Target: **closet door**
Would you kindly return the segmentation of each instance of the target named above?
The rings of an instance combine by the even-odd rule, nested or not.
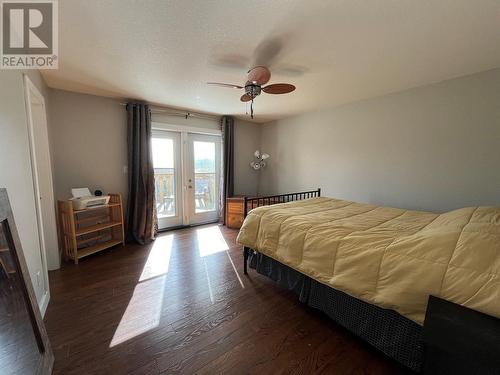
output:
[[[39,305],[43,316],[50,298],[49,282],[47,270],[49,264],[51,269],[59,268],[59,258],[56,220],[52,172],[50,155],[45,103],[44,98],[28,77],[24,76],[26,108],[33,183],[35,194],[35,206],[37,214],[37,228],[40,246],[40,252],[26,251],[26,259],[31,268],[30,272],[36,272],[31,275]],[[34,271],[33,267],[40,269]]]

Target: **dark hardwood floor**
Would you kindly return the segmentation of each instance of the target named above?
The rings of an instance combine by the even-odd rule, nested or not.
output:
[[[250,269],[248,278],[242,271],[242,249],[235,242],[237,231],[213,225],[162,233],[153,245],[146,246],[130,245],[109,250],[82,260],[79,265],[65,264],[61,270],[50,273],[51,297],[45,320],[55,355],[55,374],[220,374],[402,374],[410,372],[337,325],[322,314],[300,303],[295,295],[278,287],[270,280]]]
[[[40,359],[40,353],[28,311],[25,298],[22,291],[23,285],[19,274],[14,267],[8,267],[4,268],[0,265],[0,374],[25,374],[36,373],[38,363]],[[1,256],[4,260],[4,264],[14,264],[10,254],[10,250],[2,252]],[[6,263],[9,256],[10,263]]]

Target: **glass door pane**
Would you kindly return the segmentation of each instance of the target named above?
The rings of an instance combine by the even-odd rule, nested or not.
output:
[[[195,134],[189,134],[189,161],[188,166],[190,170],[187,171],[188,177],[188,191],[190,203],[189,223],[192,224],[215,221],[219,218],[219,187],[221,154],[221,137]]]
[[[158,217],[168,217],[175,216],[175,185],[174,162],[174,153],[173,140],[166,138],[153,138],[153,154],[155,178],[156,208]]]
[[[215,152],[215,142],[207,142],[193,141],[194,155],[195,181],[195,212],[197,213],[217,210],[216,209],[216,174],[215,165],[216,161]]]
[[[153,159],[155,182],[155,194],[157,215],[158,219],[159,229],[163,229],[182,224],[182,206],[179,192],[182,190],[179,187],[181,183],[179,174],[180,172],[180,135],[176,133],[164,131],[154,131],[152,141]]]

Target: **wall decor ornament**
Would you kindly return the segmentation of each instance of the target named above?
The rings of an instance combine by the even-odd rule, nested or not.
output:
[[[251,162],[250,165],[254,170],[259,170],[265,167],[266,165],[265,159],[266,161],[270,156],[270,155],[266,153],[262,153],[258,150],[257,149],[254,153],[254,161]]]

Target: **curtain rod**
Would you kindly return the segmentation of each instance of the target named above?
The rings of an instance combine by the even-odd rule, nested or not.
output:
[[[179,111],[165,107],[154,106],[150,105],[151,113],[157,113],[157,114],[161,113],[173,116],[183,117],[187,119],[191,117],[205,119],[215,120],[219,120],[221,116],[205,114],[187,111]],[[125,106],[129,103],[120,102],[119,104],[122,106]]]

